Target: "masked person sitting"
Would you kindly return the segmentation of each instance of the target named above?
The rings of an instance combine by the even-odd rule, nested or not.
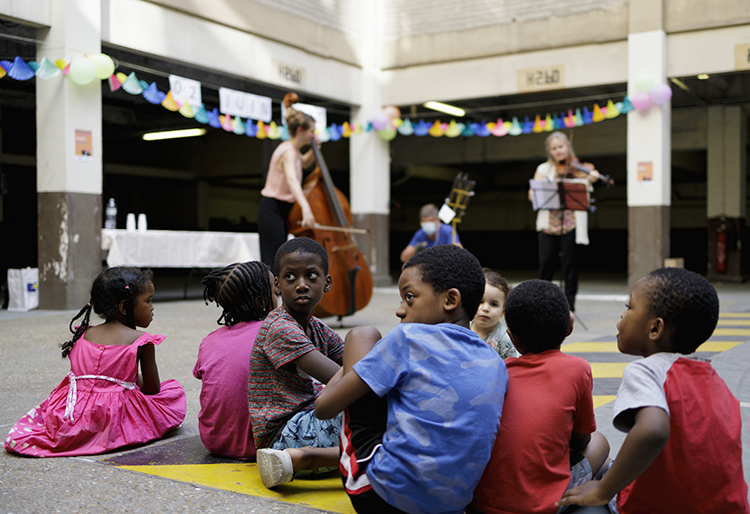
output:
[[[401,253],[400,258],[401,262],[406,262],[415,254],[419,251],[439,245],[452,244],[462,247],[458,233],[455,233],[455,241],[452,226],[442,223],[438,215],[438,208],[433,204],[426,204],[420,210],[420,222],[421,228],[417,230],[409,243]]]

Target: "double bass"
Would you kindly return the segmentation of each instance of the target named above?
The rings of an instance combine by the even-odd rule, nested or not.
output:
[[[311,146],[316,160],[316,168],[306,178],[302,186],[306,198],[315,216],[315,226],[311,228],[301,226],[302,212],[298,203],[293,206],[287,220],[288,232],[298,237],[308,237],[320,243],[327,252],[329,260],[329,273],[332,279],[332,289],[323,296],[314,313],[316,317],[348,316],[365,307],[371,299],[373,286],[371,272],[352,237],[352,233],[367,232],[352,228],[352,219],[348,201],[341,191],[334,186],[330,173],[318,145],[314,140]],[[300,100],[296,93],[287,93],[284,98],[284,104],[287,109]]]

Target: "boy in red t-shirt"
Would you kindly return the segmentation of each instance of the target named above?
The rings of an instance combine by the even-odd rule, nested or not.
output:
[[[739,402],[706,360],[688,356],[712,335],[718,321],[719,301],[715,289],[703,276],[680,268],[660,268],[637,282],[618,324],[618,348],[622,353],[646,357],[631,363],[626,367],[614,406],[614,426],[628,434],[618,455],[602,478],[566,492],[558,504],[601,505],[609,503],[610,511],[624,514],[648,512],[663,514],[733,513],[746,514],[750,511],[742,464],[741,421]]]
[[[505,305],[505,316],[509,336],[522,357],[510,357],[505,360],[509,375],[509,382],[499,430],[492,452],[492,456],[476,489],[468,513],[497,514],[536,513],[553,514],[559,510],[555,503],[566,490],[591,479],[601,468],[608,456],[609,446],[605,437],[596,431],[592,394],[593,382],[589,363],[583,359],[562,353],[560,347],[564,339],[572,332],[573,320],[565,295],[559,287],[548,281],[532,280],[520,284],[509,293]]]

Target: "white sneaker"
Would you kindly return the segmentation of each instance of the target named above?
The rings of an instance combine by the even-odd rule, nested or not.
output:
[[[291,457],[286,450],[278,450],[266,448],[257,450],[256,459],[257,467],[263,483],[268,489],[293,480],[293,465]]]

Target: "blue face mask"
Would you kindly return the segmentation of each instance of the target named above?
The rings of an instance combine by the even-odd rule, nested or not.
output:
[[[437,224],[434,222],[423,222],[425,223],[421,223],[421,227],[425,234],[429,236],[434,235],[437,231]]]

